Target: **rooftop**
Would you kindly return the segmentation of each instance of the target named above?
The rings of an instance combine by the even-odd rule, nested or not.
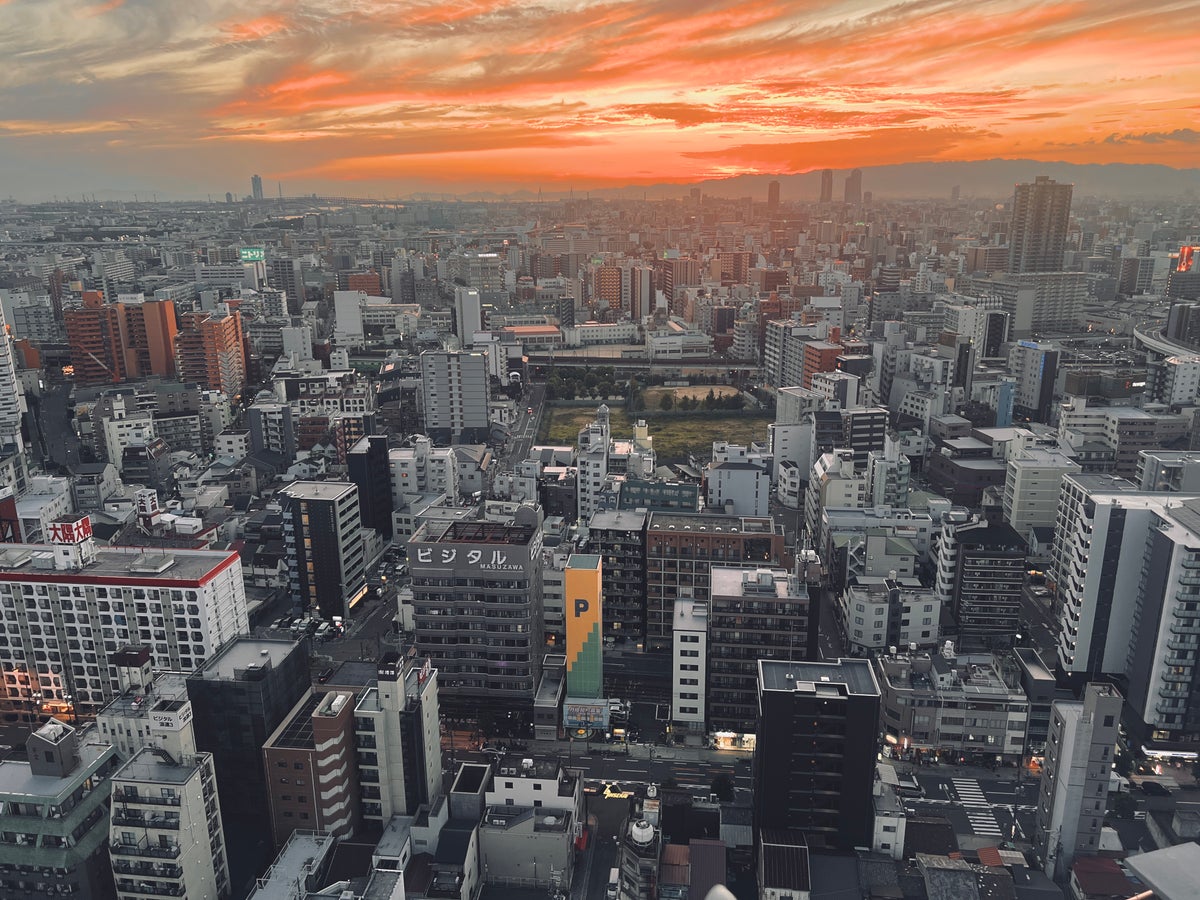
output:
[[[816,692],[823,685],[844,685],[849,695],[879,697],[880,690],[869,660],[844,658],[835,661],[821,663],[804,661],[758,660],[760,690]]]
[[[168,582],[175,587],[197,587],[206,582],[226,567],[240,561],[235,551],[195,550],[174,547],[165,552],[138,547],[97,547],[95,560],[79,569],[56,570],[53,557],[54,546],[45,544],[5,544],[0,552],[0,581],[94,582],[99,583],[128,584],[131,578]]]
[[[302,481],[296,481],[286,484],[279,493],[301,500],[323,500],[327,501],[339,499],[352,492],[357,491],[357,486],[349,482],[328,481],[324,482]]]
[[[762,858],[761,863],[764,884],[760,885],[760,889],[769,888],[786,889],[808,893],[810,886],[808,851],[802,832],[764,830],[760,837]]]
[[[570,555],[567,564],[568,568],[582,570],[595,570],[600,568],[601,558],[599,555],[591,554],[583,554],[578,553]]]
[[[718,514],[696,513],[654,512],[649,516],[648,530],[699,531],[772,535],[778,532],[782,535],[782,526],[777,526],[771,518],[726,516]]]
[[[138,782],[160,784],[185,784],[198,769],[197,757],[186,757],[178,760],[172,757],[165,751],[158,748],[146,747],[140,749],[113,774],[114,782]]]
[[[297,641],[240,636],[225,644],[204,666],[188,677],[209,680],[239,680],[239,674],[251,666],[268,665],[273,668],[279,666],[298,645]]]
[[[295,831],[263,877],[258,880],[256,888],[249,896],[253,900],[297,900],[297,884],[302,884],[307,875],[320,869],[325,859],[337,843],[336,836],[303,831]]]
[[[596,512],[592,516],[588,525],[589,530],[641,531],[645,526],[649,515],[645,510],[605,510]]]
[[[311,693],[296,706],[291,714],[279,727],[268,741],[265,747],[288,749],[315,749],[314,731],[312,718],[318,707],[325,698],[324,694]]]
[[[116,754],[111,744],[100,740],[93,727],[81,733],[79,748],[80,765],[64,778],[33,774],[28,761],[0,760],[0,801],[20,801],[29,799],[54,800],[67,797],[90,775],[101,761]]]
[[[148,687],[144,694],[128,691],[115,698],[101,711],[101,715],[128,718],[149,718],[152,712],[175,712],[188,702],[185,673],[177,672],[165,672],[159,674]]]
[[[439,543],[475,543],[509,545],[528,545],[538,529],[532,525],[507,525],[487,522],[469,521],[455,521],[448,523],[432,523],[420,529],[412,541],[435,541]]]

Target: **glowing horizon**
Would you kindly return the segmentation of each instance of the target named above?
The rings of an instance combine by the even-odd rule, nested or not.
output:
[[[1200,36],[1192,3],[1070,2],[930,0],[752,3],[723,0],[613,0],[606,2],[483,0],[326,0],[266,0],[251,9],[229,0],[99,0],[81,8],[76,0],[0,0],[0,45],[9,64],[0,77],[0,165],[26,190],[76,189],[85,173],[90,187],[245,192],[251,172],[288,185],[289,193],[379,193],[576,188],[687,182],[740,174],[776,175],[907,162],[1016,158],[1081,163],[1150,163],[1192,168],[1200,152],[1200,132],[1192,127],[1200,107]]]

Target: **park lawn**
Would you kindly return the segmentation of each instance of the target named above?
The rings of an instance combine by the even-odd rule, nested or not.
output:
[[[686,462],[689,453],[703,460],[711,458],[713,441],[721,440],[744,445],[754,441],[767,441],[768,425],[774,420],[771,414],[727,416],[718,411],[695,410],[691,415],[655,418],[652,413],[647,417],[659,462]],[[595,418],[595,409],[572,407],[553,407],[548,410],[550,425],[545,443],[553,445],[574,445],[579,430]],[[624,409],[610,408],[611,433],[615,439],[624,439],[632,436],[632,420]]]
[[[652,387],[644,389],[643,395],[647,408],[656,409],[663,395],[673,395],[675,402],[687,398],[703,401],[711,390],[716,398],[731,396],[739,393],[738,388],[728,385],[696,385],[687,387]]]

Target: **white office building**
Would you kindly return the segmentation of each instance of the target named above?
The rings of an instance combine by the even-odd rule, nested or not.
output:
[[[709,617],[709,602],[690,599],[679,599],[675,602],[673,618],[672,697],[671,718],[675,728],[694,733],[703,733],[705,729],[707,701],[707,668]]]

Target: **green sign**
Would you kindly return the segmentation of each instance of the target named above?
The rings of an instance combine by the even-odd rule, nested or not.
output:
[[[244,263],[265,261],[265,248],[261,247],[244,247],[239,250],[240,256],[240,260]]]

